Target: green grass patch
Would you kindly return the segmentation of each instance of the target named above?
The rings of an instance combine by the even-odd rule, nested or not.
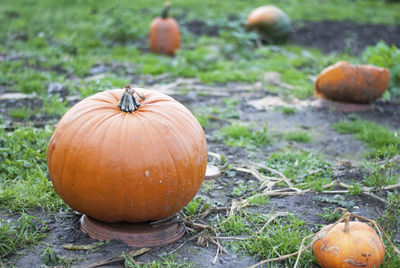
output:
[[[262,146],[270,145],[271,139],[267,131],[267,127],[265,125],[261,131],[254,130],[248,126],[237,123],[233,123],[232,125],[227,126],[216,132],[216,136],[222,140],[226,144],[233,147],[241,147],[250,149],[254,150]]]
[[[344,134],[351,134],[355,135],[355,138],[361,140],[368,146],[372,149],[367,155],[368,157],[373,158],[385,158],[392,157],[400,153],[400,137],[398,133],[390,130],[387,127],[368,121],[358,119],[353,121],[344,120],[333,124],[333,128],[338,132]]]
[[[297,113],[299,111],[295,108],[289,107],[277,107],[273,110],[281,111],[283,114],[288,115],[293,115]]]
[[[399,169],[399,165],[394,163],[379,164],[372,162],[366,162],[363,164],[364,172],[364,184],[369,187],[380,188],[384,186],[393,185],[399,183],[399,176],[395,171]]]
[[[45,157],[47,146],[52,130],[48,128],[43,129],[27,128],[19,128],[10,133],[0,129],[0,207],[17,212],[21,212],[28,208],[35,208],[39,207],[55,211],[61,207],[65,206],[61,199],[57,196],[50,181],[48,179]]]
[[[25,119],[29,118],[32,114],[32,111],[30,107],[28,106],[24,107],[23,107],[12,109],[8,111],[8,115],[14,118],[19,119]]]
[[[221,220],[218,224],[219,229],[224,233],[230,235],[238,235],[249,232],[247,225],[246,221],[247,222],[246,218],[239,215],[233,214],[230,218]]]
[[[298,152],[294,151],[287,151],[289,152],[277,153],[279,152],[272,153],[269,157],[265,162],[267,166],[279,171],[283,173],[286,177],[291,179],[297,183],[306,183],[306,185],[316,187],[321,184],[329,183],[331,179],[331,172],[332,168],[330,163],[320,157],[319,156],[307,151],[302,151]],[[265,170],[260,170],[270,175],[274,175]]]
[[[289,132],[285,133],[283,137],[287,140],[292,141],[294,141],[302,143],[307,143],[311,141],[311,137],[307,132],[301,131],[291,131],[293,132]]]
[[[307,225],[304,221],[300,220],[290,213],[289,216],[283,219],[279,218],[275,219],[272,223],[266,225],[261,233],[252,235],[250,238],[242,241],[232,243],[239,249],[244,250],[245,252],[254,256],[261,260],[278,257],[295,252],[299,249],[302,239],[311,233],[307,229]],[[304,251],[300,260],[300,267],[310,267],[315,259],[311,251]],[[252,223],[256,225],[260,228],[262,228],[268,219],[261,219],[259,215]],[[285,261],[285,264],[292,268],[297,258],[295,256]]]
[[[10,254],[15,252],[22,247],[30,246],[37,244],[42,238],[46,236],[47,228],[44,222],[39,221],[38,219],[23,212],[20,217],[14,222],[7,221],[0,218],[0,255],[2,258]]]

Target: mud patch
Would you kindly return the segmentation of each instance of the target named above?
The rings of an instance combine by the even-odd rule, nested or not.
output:
[[[317,48],[326,53],[335,52],[342,52],[346,51],[355,54],[359,54],[368,46],[373,46],[381,40],[385,41],[389,46],[393,45],[400,46],[400,26],[365,24],[360,24],[350,21],[322,21],[318,22],[296,21],[293,24],[293,32],[291,38],[291,42],[303,46]]]

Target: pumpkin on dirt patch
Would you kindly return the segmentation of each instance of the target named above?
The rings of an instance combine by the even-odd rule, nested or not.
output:
[[[380,267],[384,259],[385,252],[385,248],[382,241],[373,228],[362,222],[352,221],[346,219],[345,222],[339,223],[335,226],[329,225],[325,227],[326,231],[321,233],[319,239],[313,244],[313,250],[318,262],[322,268],[333,268],[337,267],[346,268],[353,268],[360,267],[369,268]]]
[[[155,53],[161,54],[174,55],[176,50],[180,47],[180,33],[179,26],[177,22],[174,18],[168,16],[168,12],[170,8],[170,4],[168,2],[164,7],[161,16],[154,19],[151,23],[149,37],[149,41],[150,49]]]
[[[315,96],[337,101],[353,103],[371,103],[383,95],[388,86],[390,78],[390,73],[388,69],[369,65],[352,65],[345,61],[341,61],[324,69],[318,76],[314,84],[315,90]]]
[[[291,23],[289,17],[282,10],[275,6],[268,5],[266,6],[262,6],[255,9],[251,12],[247,18],[247,28],[249,29],[256,30],[260,34],[261,38],[270,43],[281,43],[287,41],[292,31],[291,27]]]
[[[47,163],[51,180],[57,193],[71,208],[101,221],[110,222],[139,222],[163,219],[179,211],[195,196],[201,185],[206,171],[207,161],[207,146],[204,132],[198,121],[187,108],[172,98],[159,92],[142,89],[136,89],[128,86],[124,89],[108,90],[91,96],[74,105],[60,120],[50,140],[47,152]]]

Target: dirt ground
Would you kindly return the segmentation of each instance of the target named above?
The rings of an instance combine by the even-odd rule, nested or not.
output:
[[[298,111],[295,115],[286,115],[274,108],[275,104],[270,102],[264,105],[254,105],[255,101],[267,98],[272,99],[280,97],[265,90],[264,85],[258,86],[242,83],[232,83],[220,85],[205,85],[194,79],[182,79],[182,84],[171,89],[167,86],[176,78],[166,76],[154,77],[141,75],[141,86],[160,89],[189,107],[210,105],[223,107],[222,98],[226,96],[241,100],[238,110],[241,122],[253,121],[261,123],[267,122],[269,130],[272,134],[295,129],[306,129],[314,134],[312,142],[304,144],[281,140],[257,152],[256,159],[264,159],[270,153],[284,147],[303,148],[320,153],[336,165],[333,174],[336,179],[345,182],[361,179],[357,166],[361,161],[363,152],[367,150],[361,142],[348,135],[339,134],[332,129],[332,123],[345,118],[348,114],[323,106],[313,99],[288,102],[284,100],[284,105],[297,107]],[[28,211],[32,214],[45,221],[50,229],[47,237],[43,239],[42,243],[30,249],[26,249],[23,254],[12,256],[11,261],[17,267],[40,267],[42,262],[40,253],[45,244],[49,244],[62,257],[80,259],[78,267],[88,267],[89,264],[112,257],[118,256],[123,252],[132,250],[122,242],[112,241],[93,252],[81,250],[64,250],[63,245],[71,243],[77,245],[93,244],[95,241],[79,230],[79,213],[67,214],[61,213],[54,217],[39,211]],[[297,22],[295,26],[291,42],[309,47],[321,48],[324,52],[342,51],[349,46],[353,53],[360,53],[366,45],[374,45],[377,40],[383,39],[389,44],[400,46],[400,27],[362,25],[346,22]],[[311,225],[328,223],[317,214],[323,214],[323,208],[334,208],[338,205],[323,201],[324,195],[310,192],[301,195],[271,198],[269,203],[258,208],[257,213],[267,214],[272,210],[279,212],[288,211],[305,220]],[[236,253],[222,254],[215,265],[210,264],[216,253],[216,246],[205,247],[197,246],[194,241],[189,241],[177,251],[176,260],[187,260],[195,263],[202,267],[244,267],[257,263],[252,257]],[[229,194],[236,185],[257,180],[246,173],[237,172],[232,176],[224,175],[220,178],[214,180],[214,189],[210,192],[202,188],[198,195],[207,201],[229,205],[232,198]],[[396,102],[386,103],[378,100],[368,111],[355,113],[362,118],[376,121],[392,129],[400,127],[400,104]],[[368,196],[360,195],[358,196],[346,196],[346,200],[355,202],[349,208],[352,212],[371,218],[377,218],[384,209],[384,204]],[[212,139],[212,130],[206,130],[209,151],[227,156],[230,164],[249,162],[247,153],[243,149],[229,147]],[[185,239],[171,245],[154,249],[136,259],[139,263],[155,260],[180,246],[190,236],[186,235]],[[0,98],[0,113],[8,120],[13,121],[6,112],[13,104],[13,100]],[[38,126],[42,126],[52,118],[29,118]],[[123,262],[116,262],[101,267],[123,267]],[[194,89],[189,93],[181,94],[180,88],[189,88]],[[198,93],[207,91],[211,95],[205,96]],[[215,30],[210,29],[205,32],[213,35]],[[34,105],[41,105],[39,100],[34,100]],[[13,122],[8,127],[13,129]],[[4,213],[5,217],[13,217]],[[71,99],[71,104],[77,101]]]

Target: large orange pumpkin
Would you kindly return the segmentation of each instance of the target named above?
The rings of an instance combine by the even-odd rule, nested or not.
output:
[[[341,61],[324,69],[318,76],[315,82],[315,96],[343,102],[356,103],[368,103],[372,102],[381,96],[387,88],[390,80],[390,74],[388,69],[377,67],[370,65],[352,65],[345,61]]]
[[[134,109],[130,109],[131,113],[122,111],[117,105],[125,90],[117,89],[98,93],[83,100],[71,108],[60,120],[50,140],[47,152],[47,162],[50,176],[56,191],[71,208],[102,221],[111,222],[138,222],[163,219],[179,211],[195,196],[203,181],[207,164],[207,149],[204,131],[197,120],[188,109],[172,98],[159,92],[142,89],[135,89],[143,99],[137,97]],[[122,104],[122,109],[128,111],[128,102]],[[132,101],[132,95],[125,93],[125,101],[129,95]]]
[[[168,12],[171,4],[166,4],[162,12],[161,17],[157,17],[151,22],[149,38],[149,44],[152,51],[156,53],[161,54],[174,55],[176,50],[180,47],[180,32],[179,27],[177,21],[173,18],[168,16]]]
[[[347,221],[338,224],[326,232],[322,232],[321,237],[313,244],[313,250],[319,264],[324,268],[334,268],[338,267],[343,268],[354,268],[358,267],[371,268],[378,268],[382,264],[385,253],[385,248],[381,239],[374,230],[366,224],[361,222],[351,221]],[[332,226],[328,225],[325,229],[328,229]]]

